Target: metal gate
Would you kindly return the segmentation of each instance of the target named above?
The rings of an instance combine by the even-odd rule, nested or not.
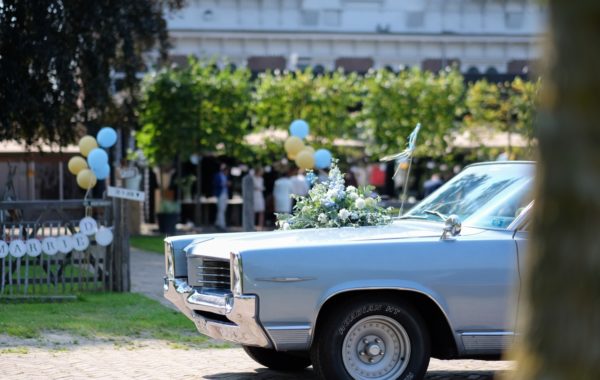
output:
[[[123,204],[120,200],[94,199],[81,200],[53,201],[18,201],[0,202],[0,298],[72,298],[78,293],[90,291],[118,291],[129,290],[128,251],[128,236],[123,236],[123,231],[127,228],[122,224]],[[109,230],[113,238],[109,245],[97,236],[85,236],[80,229],[80,220],[86,216],[91,217],[104,231]]]

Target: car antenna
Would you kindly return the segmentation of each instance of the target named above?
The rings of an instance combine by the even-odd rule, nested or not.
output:
[[[379,160],[382,162],[394,161],[403,158],[408,160],[408,166],[405,178],[403,189],[403,193],[401,197],[401,204],[399,214],[398,216],[402,216],[405,202],[407,197],[407,193],[408,181],[412,165],[413,155],[414,151],[416,147],[416,142],[419,131],[421,127],[421,123],[417,123],[416,127],[409,136],[408,139],[407,148],[402,152],[386,156],[385,156]],[[395,172],[392,178],[396,177],[400,170],[401,165],[399,165]]]

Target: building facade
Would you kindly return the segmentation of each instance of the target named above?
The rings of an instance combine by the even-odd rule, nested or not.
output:
[[[300,69],[310,66],[317,70],[330,70],[342,67],[349,71],[365,72],[370,68],[388,68],[396,70],[406,67],[420,67],[428,70],[437,71],[451,64],[457,65],[461,72],[470,75],[523,75],[539,55],[539,43],[545,22],[546,12],[544,7],[536,0],[189,0],[187,7],[169,16],[168,25],[172,43],[171,57],[176,62],[182,62],[189,55],[205,58],[212,57],[257,71],[269,69]]]

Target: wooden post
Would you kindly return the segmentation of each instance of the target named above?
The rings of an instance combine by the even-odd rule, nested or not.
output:
[[[126,208],[128,200],[114,198],[114,225],[113,256],[111,268],[112,278],[111,290],[119,292],[130,292],[130,261],[129,240],[128,221],[127,223],[128,213]]]

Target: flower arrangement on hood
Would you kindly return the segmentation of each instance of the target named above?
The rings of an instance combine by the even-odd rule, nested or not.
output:
[[[313,185],[307,196],[292,196],[296,201],[292,214],[276,214],[278,227],[285,230],[291,229],[370,226],[390,224],[392,220],[391,208],[385,209],[379,205],[381,198],[373,192],[373,187],[369,186],[359,188],[352,186],[345,186],[344,176],[339,169],[335,160],[331,166],[327,180],[322,182],[316,182],[316,175],[310,170],[306,178]]]

